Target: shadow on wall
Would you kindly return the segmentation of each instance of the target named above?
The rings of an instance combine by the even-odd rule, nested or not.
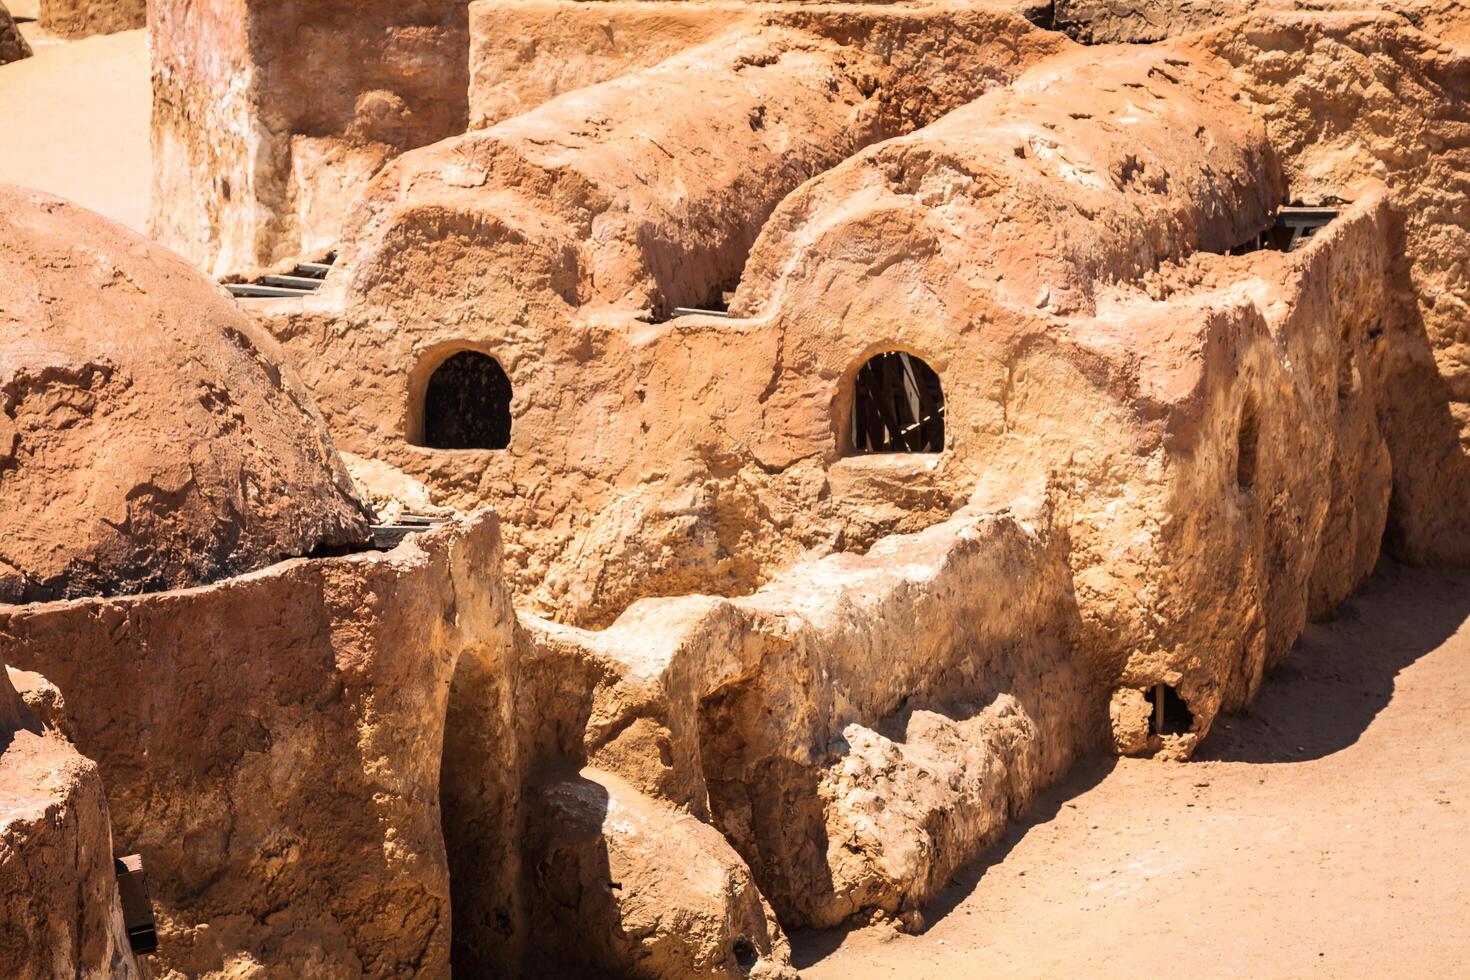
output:
[[[1397,674],[1453,635],[1470,616],[1470,574],[1410,568],[1385,559],[1359,594],[1342,606],[1334,620],[1309,626],[1285,663],[1268,677],[1251,708],[1232,718],[1222,718],[1194,758],[1204,760],[1262,763],[1290,763],[1322,758],[1353,745],[1393,696]]]
[[[468,976],[499,976],[518,963],[525,950],[523,894],[518,886],[523,811],[520,805],[519,750],[505,707],[514,694],[513,673],[478,650],[462,652],[452,680],[445,725],[440,784],[441,818],[450,878],[451,910],[451,966],[455,973]]]
[[[1220,718],[1194,758],[1198,760],[1261,763],[1301,762],[1325,757],[1353,745],[1392,698],[1397,674],[1453,636],[1470,617],[1470,573],[1405,567],[1385,558],[1357,596],[1345,603],[1331,621],[1310,626],[1284,665],[1268,676],[1251,708],[1238,716]],[[923,910],[926,930],[948,915],[972,892],[989,869],[1005,861],[1012,848],[1034,828],[1052,821],[1063,806],[1098,785],[1118,765],[1116,757],[1096,755],[1079,763],[1065,778],[1035,798],[1024,820],[1014,822],[980,860],[963,868]],[[864,926],[863,922],[832,930],[804,930],[792,936],[793,964],[799,969],[818,963],[840,946],[848,932]]]
[[[1404,258],[1409,245],[1402,215],[1394,213],[1392,254],[1397,257],[1391,272],[1395,310],[1383,370],[1382,390],[1393,393],[1393,410],[1382,413],[1382,426],[1392,458],[1394,484],[1382,550],[1398,560],[1418,564],[1463,564],[1470,560],[1470,545],[1461,516],[1466,502],[1466,487],[1470,485],[1470,463],[1453,412],[1454,394],[1435,360],[1435,344],[1429,335],[1417,297],[1411,264]]]
[[[623,937],[615,895],[623,886],[612,874],[604,828],[611,802],[606,788],[574,772],[563,772],[560,778],[527,786],[529,806],[526,854],[533,864],[526,868],[530,928],[536,936],[524,965],[531,976],[569,979],[599,975],[601,965],[617,959],[612,947]]]

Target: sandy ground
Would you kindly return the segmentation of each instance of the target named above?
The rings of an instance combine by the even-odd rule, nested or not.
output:
[[[63,43],[42,33],[33,22],[20,25],[34,50],[34,56],[0,68],[0,181],[38,188],[65,197],[143,232],[146,228],[150,187],[149,111],[151,101],[146,31],[139,30]],[[34,16],[35,0],[6,3],[16,17]]]
[[[1090,764],[1035,803],[1031,815],[928,911],[929,929],[915,938],[880,927],[795,937],[797,963],[810,978],[1023,976],[1470,977],[1470,574],[1433,572],[1388,566],[1329,623],[1311,627],[1287,663],[1269,678],[1248,713],[1217,725],[1198,760],[1178,765],[1131,759]]]

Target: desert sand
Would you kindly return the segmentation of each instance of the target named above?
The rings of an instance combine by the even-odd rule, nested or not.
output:
[[[1084,766],[1037,801],[1029,818],[1013,827],[982,866],[967,871],[928,911],[929,927],[922,935],[906,937],[885,926],[794,936],[794,962],[811,978],[1022,976],[1138,976],[1295,977],[1465,976],[1470,969],[1470,933],[1445,924],[1470,922],[1470,794],[1470,718],[1463,709],[1470,692],[1470,575],[1386,565],[1330,622],[1310,626],[1287,663],[1271,675],[1247,713],[1225,720],[1194,761],[1175,765],[1137,759],[1103,760]]]
[[[139,231],[146,229],[149,204],[150,164],[148,125],[150,92],[146,30],[137,30],[67,42],[46,36],[34,22],[20,24],[34,51],[34,56],[0,68],[0,131],[8,135],[0,143],[0,181],[44,190],[66,198]],[[34,3],[9,4],[15,16],[34,16]]]

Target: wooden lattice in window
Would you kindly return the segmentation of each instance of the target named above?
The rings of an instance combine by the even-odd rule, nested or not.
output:
[[[944,399],[939,376],[921,359],[904,352],[889,352],[874,356],[859,369],[855,382],[850,431],[850,448],[853,453],[939,453],[944,447]]]

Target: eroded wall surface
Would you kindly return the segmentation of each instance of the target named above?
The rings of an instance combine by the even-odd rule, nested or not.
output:
[[[11,977],[75,977],[87,980],[132,980],[140,975],[127,940],[115,877],[107,803],[97,765],[79,754],[51,719],[37,716],[14,684],[32,690],[46,686],[44,678],[0,671],[0,870],[0,971]]]
[[[676,135],[710,127],[762,169],[764,140],[825,131],[789,111],[816,75],[790,69],[823,46],[767,28],[742,43],[776,45],[759,128],[746,111],[670,122],[667,142],[636,121],[637,93],[751,71],[751,47],[711,44],[612,83],[563,95],[531,113],[399,159],[363,200],[339,269],[319,297],[261,309],[266,322],[311,375],[344,445],[402,467],[446,501],[492,500],[503,510],[527,642],[519,679],[528,827],[518,846],[526,927],[488,914],[506,901],[495,886],[457,901],[468,962],[504,962],[495,951],[534,936],[581,936],[549,947],[577,967],[677,976],[786,968],[782,929],[880,913],[917,927],[925,901],[1079,754],[1105,746],[1186,756],[1221,712],[1243,706],[1310,617],[1331,610],[1372,569],[1387,517],[1392,465],[1380,419],[1393,226],[1390,198],[1373,187],[1299,251],[1226,255],[1268,225],[1289,184],[1265,122],[1224,88],[1212,57],[1180,51],[1062,52],[948,115],[822,166],[774,203],[731,213],[725,171]],[[460,348],[500,357],[516,388],[511,449],[447,453],[411,445],[415,368]],[[855,371],[871,353],[897,349],[920,356],[944,378],[946,442],[941,454],[851,456],[845,433]],[[742,265],[728,318],[659,315],[720,282],[732,256]],[[1177,692],[1191,715],[1184,730],[1159,734],[1136,709],[1158,684]],[[748,253],[717,248],[729,229],[757,232]],[[658,871],[672,865],[705,869],[691,879]],[[465,841],[502,839],[466,825]]]
[[[152,138],[155,167],[151,230],[154,237],[217,276],[326,253],[336,241],[347,202],[386,161],[404,150],[463,132],[467,126],[468,74],[467,4],[462,0],[431,0],[408,4],[298,4],[264,0],[229,0],[219,3],[162,2],[150,5],[150,35],[154,82]]]
[[[367,537],[367,518],[316,408],[267,336],[213,284],[177,256],[138,235],[60,199],[17,187],[0,186],[0,329],[5,333],[0,359],[0,601],[13,602],[135,592],[199,584],[325,547],[361,544]]]
[[[763,508],[777,507],[805,525],[822,480],[808,473],[794,500],[769,505],[756,499],[767,469],[786,469],[778,452],[756,464],[709,425],[728,409],[748,419],[776,363],[777,334],[756,325],[711,335],[683,320],[661,322],[674,307],[707,304],[738,282],[750,245],[783,195],[860,147],[922,123],[1013,76],[1055,47],[1016,17],[974,14],[961,19],[961,31],[931,11],[890,18],[814,12],[801,30],[778,23],[729,36],[624,78],[564,95],[527,114],[402,157],[365,193],[353,217],[338,271],[312,300],[260,308],[270,328],[312,378],[309,382],[348,451],[384,459],[430,485],[446,503],[493,502],[513,532],[507,538],[518,585],[570,620],[606,622],[637,595],[746,590],[805,546],[753,532]],[[468,347],[498,358],[514,387],[511,453],[434,453],[420,448],[414,407],[431,372],[449,355]],[[938,65],[936,47],[963,54],[974,70],[932,87],[921,64]],[[645,491],[654,445],[677,488]],[[891,46],[914,60],[895,65],[879,52]],[[779,431],[760,429],[751,439],[779,438]],[[847,29],[863,40],[837,42]]]
[[[38,22],[42,29],[51,34],[71,39],[97,34],[108,34],[145,27],[147,16],[147,0],[40,0]]]
[[[1413,561],[1465,562],[1469,547],[1462,519],[1470,476],[1466,434],[1470,419],[1470,381],[1461,334],[1470,308],[1470,285],[1462,259],[1470,245],[1470,217],[1465,206],[1470,162],[1461,135],[1467,122],[1463,94],[1470,82],[1470,62],[1463,47],[1413,28],[1406,18],[1384,13],[1264,13],[1202,36],[1193,46],[1216,52],[1265,122],[1295,188],[1310,198],[1359,196],[1361,186],[1378,180],[1388,186],[1393,216],[1391,303],[1381,323],[1386,336],[1383,382],[1393,394],[1393,409],[1384,418],[1394,462],[1394,505],[1388,544],[1397,556]],[[1334,92],[1326,102],[1316,93]]]
[[[159,967],[172,975],[446,976],[450,949],[450,884],[440,823],[439,764],[451,680],[462,658],[479,658],[509,672],[511,613],[499,580],[499,543],[493,516],[485,515],[415,537],[394,552],[294,561],[207,587],[119,599],[93,599],[0,609],[0,630],[10,664],[44,673],[64,693],[78,748],[95,760],[107,793],[117,851],[143,854],[160,927]]]

